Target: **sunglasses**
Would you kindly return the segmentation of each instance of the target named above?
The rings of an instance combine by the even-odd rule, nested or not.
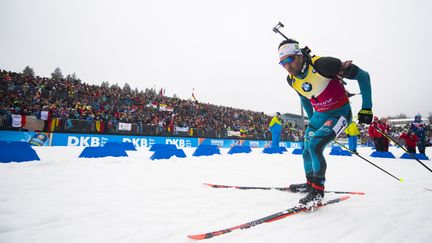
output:
[[[295,56],[289,56],[278,63],[283,66],[286,64],[289,64],[293,62],[295,58]]]

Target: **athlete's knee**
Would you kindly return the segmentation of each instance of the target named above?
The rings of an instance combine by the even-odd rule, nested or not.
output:
[[[323,139],[321,138],[311,138],[309,145],[310,151],[314,152],[318,151],[322,151],[322,149],[325,144],[323,143]]]
[[[303,148],[302,155],[304,161],[309,161],[311,159],[310,150],[309,152],[309,147],[305,148]]]

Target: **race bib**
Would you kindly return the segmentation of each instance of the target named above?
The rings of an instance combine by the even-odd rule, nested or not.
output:
[[[336,137],[346,128],[348,124],[347,123],[347,119],[345,117],[341,116],[333,128],[334,132],[336,133]]]

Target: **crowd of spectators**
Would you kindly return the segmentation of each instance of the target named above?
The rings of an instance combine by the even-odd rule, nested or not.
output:
[[[375,147],[376,150],[382,152],[388,151],[388,146],[393,143],[387,139],[383,140],[381,145],[377,147],[376,140],[376,136],[384,138],[383,136],[379,136],[379,132],[376,131],[371,133],[371,130],[373,130],[373,123],[370,125],[358,124],[359,132],[359,143],[364,145],[369,146]],[[415,120],[409,121],[404,124],[391,125],[388,119],[383,116],[380,120],[385,126],[378,127],[390,137],[400,144],[405,146],[406,141],[400,137],[402,134],[412,132],[412,123]],[[424,129],[425,145],[429,147],[432,146],[432,127],[430,123],[424,124]],[[346,134],[342,133],[339,138],[346,139]]]
[[[40,119],[44,111],[48,116],[43,130],[50,131],[93,133],[127,133],[133,135],[158,135],[173,136],[178,135],[185,136],[227,138],[234,134],[239,134],[243,138],[271,140],[271,136],[268,125],[272,116],[259,112],[198,102],[191,99],[186,100],[162,95],[154,89],[147,89],[143,91],[121,88],[115,85],[93,85],[84,83],[79,80],[41,77],[8,71],[0,70],[0,129],[11,129],[11,115],[16,114],[27,116],[34,116]],[[299,122],[285,120],[283,123],[282,140],[287,141],[302,141],[302,134],[303,130]],[[396,138],[403,132],[409,130],[409,123],[405,126],[391,127],[389,131],[389,135]],[[360,125],[360,143],[367,144],[371,142],[367,127]],[[119,130],[119,123],[131,123],[133,128],[129,132]],[[432,130],[429,124],[426,128],[427,139],[431,137]],[[179,133],[176,128],[182,128]],[[51,126],[53,120],[55,124]]]
[[[118,123],[133,123],[131,134],[143,135],[182,135],[205,137],[216,137],[221,138],[228,137],[231,131],[239,132],[243,138],[264,139],[270,139],[268,125],[271,117],[263,113],[247,110],[210,104],[164,96],[152,89],[141,91],[106,85],[92,85],[84,83],[78,80],[49,78],[29,75],[4,70],[0,70],[0,128],[10,128],[12,114],[41,117],[42,112],[48,113],[47,124],[44,129],[49,131],[119,133]],[[300,125],[295,122],[285,122],[282,134],[282,140],[297,141],[302,140]],[[187,131],[179,129],[184,132],[180,134],[174,128],[187,128]],[[55,120],[54,126],[50,125]]]

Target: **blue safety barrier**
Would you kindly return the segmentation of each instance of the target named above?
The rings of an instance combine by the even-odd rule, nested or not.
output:
[[[170,144],[154,144],[150,149],[150,151],[154,151],[154,153],[150,158],[151,160],[160,159],[168,159],[174,156],[181,158],[185,158],[187,156],[186,155],[182,149],[177,149],[176,145]]]
[[[421,160],[429,160],[429,159],[425,154],[417,153],[415,154],[410,154],[413,155],[416,159]],[[415,159],[413,158],[407,153],[405,153],[399,158],[404,159]]]
[[[271,147],[267,147],[269,148],[264,148],[264,150],[262,152],[266,154],[275,154],[275,153],[279,154],[283,154],[284,150],[282,149],[285,148],[285,152],[286,150],[286,148],[285,147],[277,147],[273,148]]]
[[[196,157],[203,156],[210,156],[216,154],[221,154],[219,147],[216,145],[208,145],[202,144],[197,147],[197,148],[194,152],[192,156],[198,156]]]
[[[115,157],[126,157],[128,156],[125,150],[122,146],[110,146],[106,147],[85,147],[84,149],[79,156],[81,158],[101,158],[110,156]]]
[[[149,152],[150,151],[156,151],[162,149],[166,149],[164,150],[169,149],[177,149],[176,145],[172,144],[153,144],[150,148]]]
[[[343,156],[352,156],[352,153],[347,150],[342,149],[340,146],[332,146],[330,153],[330,155]]]
[[[375,151],[369,156],[373,157],[386,158],[395,158],[395,156],[390,152],[381,152]]]
[[[132,142],[109,142],[105,143],[104,147],[108,148],[115,147],[120,147],[124,148],[127,151],[135,151],[137,150],[133,144]]]
[[[39,161],[40,159],[37,154],[35,150],[31,147],[30,143],[26,142],[18,141],[0,141],[0,162],[4,163],[15,162],[19,162],[32,161],[36,160]]]
[[[228,154],[246,153],[250,153],[252,151],[250,147],[251,146],[242,146],[239,145],[231,147],[229,151],[228,150]]]
[[[297,148],[293,150],[292,153],[293,154],[297,155],[301,155],[303,153],[303,149],[301,148]]]

